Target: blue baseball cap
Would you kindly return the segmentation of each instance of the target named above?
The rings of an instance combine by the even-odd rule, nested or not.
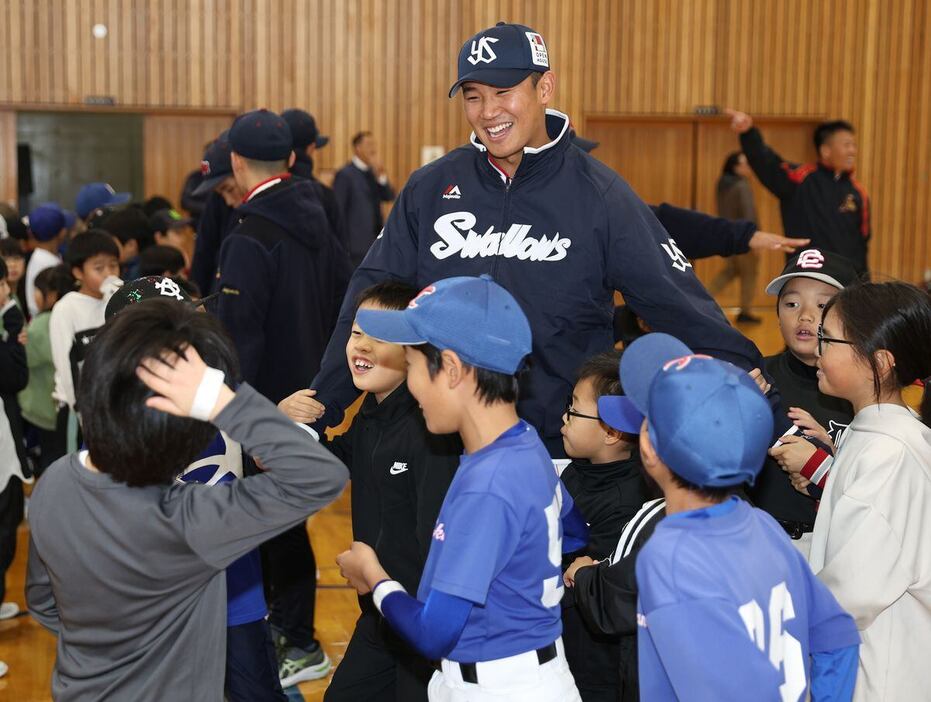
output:
[[[630,434],[640,434],[644,416],[626,395],[606,395],[598,398],[597,404],[599,417],[608,425],[619,431]]]
[[[405,311],[359,310],[355,321],[367,335],[386,342],[407,345],[430,344],[442,350],[454,350],[467,364],[510,375],[516,373],[531,350],[532,337],[528,320],[512,295],[486,275],[478,277],[455,277],[444,279],[426,287],[411,302]]]
[[[286,121],[279,115],[266,109],[259,109],[238,116],[229,130],[229,143],[232,151],[246,158],[262,161],[278,161],[288,159],[292,151],[293,145],[292,133]]]
[[[233,175],[231,161],[229,139],[228,141],[229,130],[225,130],[206,148],[201,164],[201,175],[203,179],[192,194],[196,196],[206,195],[212,191],[224,180]]]
[[[662,461],[678,476],[700,487],[727,487],[753,481],[763,465],[773,432],[772,411],[762,392],[748,374],[730,363],[701,354],[693,354],[690,349],[672,336],[652,332],[636,340],[625,350],[620,363],[621,380],[627,396],[639,412],[647,417],[651,441]]]
[[[497,87],[513,87],[535,72],[543,73],[550,70],[547,48],[542,36],[527,26],[500,22],[493,27],[483,30],[464,43],[459,53],[457,81],[450,88],[449,97],[453,96],[463,83],[472,81]]]
[[[84,219],[96,209],[112,205],[124,204],[130,200],[132,196],[130,192],[116,192],[112,186],[103,182],[95,182],[83,186],[79,191],[76,198],[75,209],[78,216]]]
[[[48,203],[37,206],[29,215],[29,229],[36,240],[45,242],[54,239],[66,226],[66,218],[62,209],[54,203]]]

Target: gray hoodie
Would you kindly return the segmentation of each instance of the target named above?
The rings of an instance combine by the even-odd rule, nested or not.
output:
[[[50,467],[32,495],[30,506],[31,537],[26,590],[29,611],[40,623],[58,635],[57,658],[51,682],[55,700],[223,700],[226,631],[226,566],[255,547],[304,519],[336,498],[349,477],[344,465],[248,385],[242,385],[229,405],[216,418],[213,424],[241,443],[247,452],[261,457],[267,473],[221,485],[180,484],[137,488],[113,481],[108,475],[89,471],[78,453],[64,457]]]

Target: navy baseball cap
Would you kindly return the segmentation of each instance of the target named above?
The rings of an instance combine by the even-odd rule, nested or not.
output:
[[[38,205],[29,215],[29,229],[36,240],[45,242],[54,239],[66,225],[66,218],[63,210],[57,205],[53,203]]]
[[[453,350],[469,365],[511,375],[518,371],[531,349],[532,338],[529,323],[520,306],[511,294],[485,274],[479,277],[455,277],[444,279],[426,287],[411,302],[405,311],[359,310],[355,321],[368,336],[391,343],[410,345],[430,344],[442,350]]]
[[[79,191],[76,198],[75,209],[78,216],[84,219],[93,211],[98,208],[127,203],[133,196],[128,192],[116,192],[113,187],[106,183],[100,182],[94,182],[83,186]]]
[[[457,81],[450,88],[449,97],[453,96],[463,83],[472,81],[497,87],[513,87],[535,72],[543,73],[550,70],[547,48],[542,36],[527,26],[500,22],[493,27],[483,30],[464,43],[459,53]]]
[[[766,287],[766,293],[773,295],[779,295],[782,289],[792,278],[803,277],[815,279],[840,289],[850,286],[858,280],[859,276],[852,262],[848,259],[838,254],[818,249],[810,248],[802,251],[790,259],[780,275],[772,280]]]
[[[762,392],[748,374],[730,363],[704,355],[692,353],[684,344],[668,334],[650,333],[632,342],[621,357],[620,368],[622,386],[636,409],[647,418],[651,441],[662,461],[678,476],[700,487],[727,487],[753,481],[763,465],[773,432],[772,411]]]
[[[329,136],[320,135],[314,117],[304,110],[293,108],[282,112],[281,117],[287,122],[292,134],[294,147],[302,148],[312,144],[317,148],[322,148],[328,144]]]
[[[224,180],[233,175],[230,154],[230,145],[228,140],[229,130],[226,130],[219,135],[217,139],[208,146],[201,162],[201,175],[203,179],[200,185],[191,193],[196,196],[206,195],[212,191]]]
[[[293,138],[287,122],[280,116],[264,108],[243,114],[236,118],[229,131],[229,143],[232,151],[246,158],[262,161],[278,161],[288,159],[293,149]]]

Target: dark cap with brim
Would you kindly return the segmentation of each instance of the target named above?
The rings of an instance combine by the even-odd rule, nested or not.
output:
[[[852,262],[841,255],[823,250],[810,248],[802,251],[789,260],[781,274],[770,282],[765,289],[766,293],[772,295],[780,295],[783,288],[791,279],[801,277],[815,279],[841,290],[859,281],[859,276]]]
[[[462,85],[468,82],[474,82],[501,88],[510,88],[520,83],[532,74],[539,71],[524,69],[497,69],[482,68],[473,71],[465,75],[454,83],[449,92],[450,99],[459,90]]]
[[[547,47],[542,36],[527,26],[500,22],[494,26],[481,31],[465,42],[460,50],[457,65],[457,79],[450,89],[449,97],[453,96],[464,83],[474,82],[500,88],[509,88],[518,84],[534,73],[544,73],[550,69]]]

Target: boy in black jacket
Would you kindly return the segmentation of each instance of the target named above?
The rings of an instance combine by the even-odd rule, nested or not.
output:
[[[594,561],[604,559],[612,553],[624,526],[650,496],[642,474],[636,438],[608,426],[598,413],[598,397],[622,394],[618,370],[620,351],[597,354],[582,365],[564,415],[562,433],[565,451],[573,459],[560,476],[590,528],[588,547],[574,554],[566,554],[563,566],[568,566],[577,556],[587,556]],[[620,654],[618,637],[602,633],[587,624],[579,613],[572,590],[567,590],[562,600],[563,634],[567,658],[581,696],[585,702],[604,701],[616,702],[619,692],[617,661]]]
[[[775,380],[781,392],[781,412],[808,436],[813,435],[829,446],[834,445],[854,415],[850,402],[823,394],[818,389],[817,360],[818,330],[824,305],[843,288],[855,283],[858,279],[854,264],[842,255],[811,247],[802,251],[788,262],[782,273],[768,284],[766,293],[777,296],[777,314],[780,330],[786,346],[783,352],[764,359],[765,369]],[[817,505],[832,459],[825,450],[805,441],[800,434],[782,437],[780,446],[770,449],[770,455],[749,493],[756,505],[773,516],[783,527],[803,554],[808,555]],[[793,482],[804,490],[793,489]],[[783,470],[795,475],[792,480]]]
[[[373,340],[354,324],[346,349],[346,357],[356,388],[368,393],[350,429],[327,444],[332,452],[350,467],[352,486],[351,502],[353,538],[374,548],[380,560],[409,592],[416,592],[429,550],[435,522],[463,450],[458,435],[434,435],[427,432],[422,413],[406,385],[406,365],[403,346]],[[326,702],[377,699],[396,699],[400,702],[427,700],[426,687],[433,672],[432,666],[399,638],[383,620],[373,604],[371,594],[360,597],[361,614],[345,654],[326,693]],[[403,310],[417,294],[417,289],[398,282],[381,283],[361,292],[356,309]],[[301,389],[281,402],[279,407],[295,421],[310,422],[322,414],[325,408],[313,399],[314,391]]]

